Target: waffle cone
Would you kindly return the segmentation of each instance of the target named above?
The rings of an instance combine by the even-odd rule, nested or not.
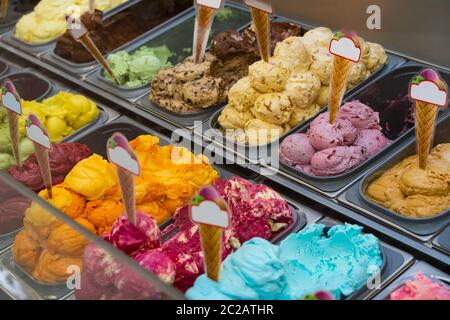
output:
[[[136,213],[135,190],[135,176],[131,173],[119,167],[117,171],[118,173],[118,177],[120,182],[120,186],[122,195],[123,203],[129,220],[132,224],[136,224]]]
[[[194,36],[194,51],[193,49],[194,61],[196,63],[200,63],[203,59],[204,54],[206,49],[206,46],[214,16],[215,12],[215,9],[205,6],[199,5],[197,11],[196,23],[195,27]]]
[[[206,271],[209,278],[217,282],[219,280],[219,276],[221,264],[221,253],[222,237],[223,229],[219,227],[201,224],[200,227],[200,233],[202,246],[204,253],[204,258]]]
[[[258,42],[261,58],[266,62],[268,62],[270,57],[270,20],[269,18],[270,14],[264,11],[251,7],[251,14],[255,25]]]
[[[8,0],[2,0],[1,7],[1,17],[4,18],[5,18],[7,14],[8,4]]]
[[[351,65],[351,61],[345,59],[338,56],[335,56],[333,64],[333,69],[331,78],[330,89],[329,107],[330,117],[330,123],[333,123],[340,108],[341,103],[346,89],[347,79],[350,69]]]
[[[421,102],[416,102],[416,130],[417,148],[419,163],[420,168],[425,169],[427,163],[427,159],[430,153],[433,141],[434,132],[435,124],[438,112],[438,107],[434,105]]]
[[[37,158],[44,184],[47,190],[50,199],[51,197],[52,199],[52,177],[50,167],[48,154],[48,150],[45,147],[35,144],[35,150],[36,158]]]
[[[90,37],[88,33],[85,33],[79,40],[83,45],[89,52],[102,66],[113,80],[117,83],[118,83],[113,72],[113,71],[109,65],[109,64],[93,41]]]
[[[18,114],[15,113],[11,111],[8,111],[8,121],[11,141],[13,154],[15,158],[17,166],[21,169],[21,162],[19,148],[19,137],[18,118]]]

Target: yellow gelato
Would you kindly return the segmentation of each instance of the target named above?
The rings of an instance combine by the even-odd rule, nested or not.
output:
[[[65,17],[72,14],[80,15],[89,10],[89,0],[41,0],[31,13],[26,14],[17,22],[15,30],[15,37],[29,43],[37,44],[47,42],[55,39],[63,34],[67,28],[67,24]],[[96,8],[103,11],[111,9],[128,0],[96,0]]]
[[[41,103],[34,101],[26,101],[22,100],[22,114],[19,120],[19,128],[21,135],[25,136],[25,122],[30,113],[34,113],[40,120],[47,129],[52,142],[58,142],[75,131],[95,120],[99,115],[100,111],[94,102],[81,95],[74,94],[61,91],[56,95],[45,100]]]
[[[221,113],[218,119],[219,124],[222,128],[231,129],[242,129],[248,121],[252,119],[253,115],[249,111],[245,112],[240,112],[229,104],[224,109]]]
[[[256,100],[262,93],[257,90],[251,85],[249,77],[244,77],[237,82],[230,90],[228,95],[229,105],[235,109],[240,112],[244,112],[253,106]]]
[[[259,61],[249,66],[249,80],[251,85],[257,90],[264,93],[278,92],[283,90],[289,77],[290,70],[281,65],[277,65],[269,63],[263,61]]]
[[[303,72],[308,71],[309,67],[312,62],[311,56],[303,42],[302,42],[300,37],[289,37],[283,41],[278,43],[275,49],[274,53],[273,58],[277,60],[282,61],[287,65],[291,73],[294,74]]]
[[[301,72],[303,73],[298,73],[290,77],[286,85],[286,93],[289,97],[292,103],[295,107],[302,108],[306,108],[316,101],[319,95],[319,91],[321,87],[321,83],[318,77],[317,77],[310,72]]]
[[[427,168],[424,170],[419,168],[417,155],[409,157],[387,171],[379,178],[370,184],[366,191],[369,199],[399,214],[414,218],[426,218],[434,216],[447,210],[450,208],[450,143],[436,146],[427,161]]]
[[[117,179],[115,170],[111,164],[98,155],[95,154],[90,157],[79,162],[66,177],[64,181],[65,186],[84,196],[88,200],[93,200],[103,198],[108,191],[115,186],[117,186]]]
[[[276,125],[282,125],[288,122],[290,118],[293,107],[288,95],[285,93],[276,92],[278,93],[267,93],[261,96],[257,99],[253,108],[252,112],[256,118]]]

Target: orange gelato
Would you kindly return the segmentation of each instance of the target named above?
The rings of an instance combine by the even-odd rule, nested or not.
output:
[[[15,258],[15,262],[19,264],[23,268],[27,271],[31,273],[34,269],[36,265],[42,250],[38,242],[34,241],[28,234],[25,230],[21,230],[17,235],[14,242],[12,250]]]

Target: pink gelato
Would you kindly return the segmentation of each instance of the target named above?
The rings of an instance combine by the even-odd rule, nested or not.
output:
[[[144,213],[136,213],[136,225],[131,224],[125,215],[121,216],[113,225],[110,234],[107,236],[107,240],[115,246],[128,254],[131,254],[139,250],[149,249],[159,247],[160,243],[161,233],[156,221]]]
[[[112,274],[112,281],[117,290],[120,295],[120,299],[160,299],[162,296],[160,291],[151,283],[144,279],[141,275],[126,267],[122,266]],[[171,285],[174,281],[176,272],[175,265],[169,257],[160,249],[154,249],[137,253],[133,258],[141,266],[160,278],[164,282]]]
[[[316,153],[311,160],[311,169],[314,174],[320,176],[329,176],[336,175],[353,167],[367,158],[364,148],[355,146],[338,146],[340,147],[329,148]]]
[[[298,133],[288,136],[284,141],[281,147],[280,152],[280,156],[283,162],[287,163],[291,165],[298,164],[309,164],[313,155],[316,151],[310,142],[307,135],[302,133]]]
[[[308,134],[309,140],[312,146],[317,150],[323,150],[329,148],[346,145],[351,145],[356,138],[358,131],[356,127],[348,120],[337,118],[332,125],[329,122],[329,113],[327,112],[320,115],[311,123]]]
[[[382,132],[376,129],[364,129],[359,131],[358,135],[354,143],[355,146],[363,147],[365,149],[367,158],[374,155],[385,146],[389,144],[389,140],[384,136]]]
[[[390,294],[389,300],[450,300],[450,289],[445,284],[434,281],[426,276],[422,273],[417,273],[414,277],[414,279],[406,281],[403,285]]]
[[[390,142],[381,131],[379,115],[370,108],[358,101],[352,101],[342,106],[333,124],[329,124],[329,112],[320,114],[311,124],[307,135],[296,133],[283,140],[280,149],[280,160],[304,173],[317,176],[335,176],[353,168],[378,152]],[[310,150],[318,150],[313,152]]]
[[[355,128],[360,129],[374,129],[381,130],[379,114],[378,112],[374,112],[370,107],[364,104],[357,100],[355,100],[342,105],[337,116],[337,118],[350,121]]]

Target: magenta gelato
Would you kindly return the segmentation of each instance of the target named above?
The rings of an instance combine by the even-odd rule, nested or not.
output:
[[[89,157],[92,153],[87,146],[79,143],[61,143],[52,145],[52,148],[49,153],[49,162],[52,175],[53,186],[62,183],[67,175],[77,163],[84,159]],[[17,166],[9,168],[8,172],[11,176],[35,192],[39,192],[45,188],[36,156],[33,154],[22,164],[22,172]]]
[[[280,147],[280,158],[282,162],[306,174],[318,176],[332,176],[340,174],[353,168],[378,152],[390,142],[381,131],[378,113],[367,106],[358,101],[353,101],[345,104],[341,107],[333,124],[329,124],[329,112],[320,114],[311,124],[307,134],[296,133],[284,139]]]

